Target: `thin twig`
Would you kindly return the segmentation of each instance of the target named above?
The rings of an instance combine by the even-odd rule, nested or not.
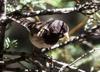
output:
[[[83,70],[75,67],[71,66],[70,65],[63,62],[55,61],[57,60],[51,60],[54,62],[63,66],[66,66],[66,68],[79,71],[80,72],[87,72]],[[64,69],[60,68],[59,72],[63,72]]]

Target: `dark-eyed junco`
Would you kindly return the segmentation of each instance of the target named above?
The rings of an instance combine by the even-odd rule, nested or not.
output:
[[[64,21],[60,20],[56,20],[50,19],[52,20],[48,20],[45,24],[41,24],[40,28],[38,29],[36,30],[38,30],[37,33],[32,33],[34,34],[30,35],[30,39],[33,45],[37,47],[38,48],[49,48],[58,42],[58,40],[64,37],[65,40],[67,41],[69,38],[68,34],[69,30],[69,27],[68,26]]]
[[[68,32],[69,32],[69,28],[67,24],[63,21],[62,20],[58,20],[50,19],[48,20],[44,23],[34,23],[32,18],[30,17],[25,19],[29,21],[28,22],[27,24],[25,21],[26,25],[24,24],[22,24],[28,28],[29,31],[30,29],[30,36],[29,34],[30,40],[35,47],[40,48],[49,48],[58,42],[59,39],[63,40],[64,42],[64,40],[67,41],[68,41],[69,37]]]

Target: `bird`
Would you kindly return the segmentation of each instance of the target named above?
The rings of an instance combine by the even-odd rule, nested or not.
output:
[[[29,17],[25,19],[22,19],[22,22],[24,20],[26,21],[21,23],[21,24],[26,27],[29,32],[29,38],[32,44],[33,45],[37,48],[41,49],[44,48],[49,48],[56,44],[59,40],[63,42],[64,41],[68,41],[69,39],[69,28],[68,24],[63,21],[64,20],[55,19],[51,18],[44,22],[37,22],[31,17]]]

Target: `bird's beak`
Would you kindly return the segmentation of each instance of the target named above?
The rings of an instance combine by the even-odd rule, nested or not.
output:
[[[64,37],[59,39],[59,42],[62,43],[67,43],[69,40],[69,35],[67,31],[65,34],[64,32]]]
[[[64,33],[64,43],[67,43],[69,40],[69,36],[68,32],[66,33]]]

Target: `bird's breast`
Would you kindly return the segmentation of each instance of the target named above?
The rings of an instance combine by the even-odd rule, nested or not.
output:
[[[46,44],[42,38],[37,36],[35,33],[33,36],[30,36],[31,43],[38,48],[49,48],[53,45],[47,44]]]

